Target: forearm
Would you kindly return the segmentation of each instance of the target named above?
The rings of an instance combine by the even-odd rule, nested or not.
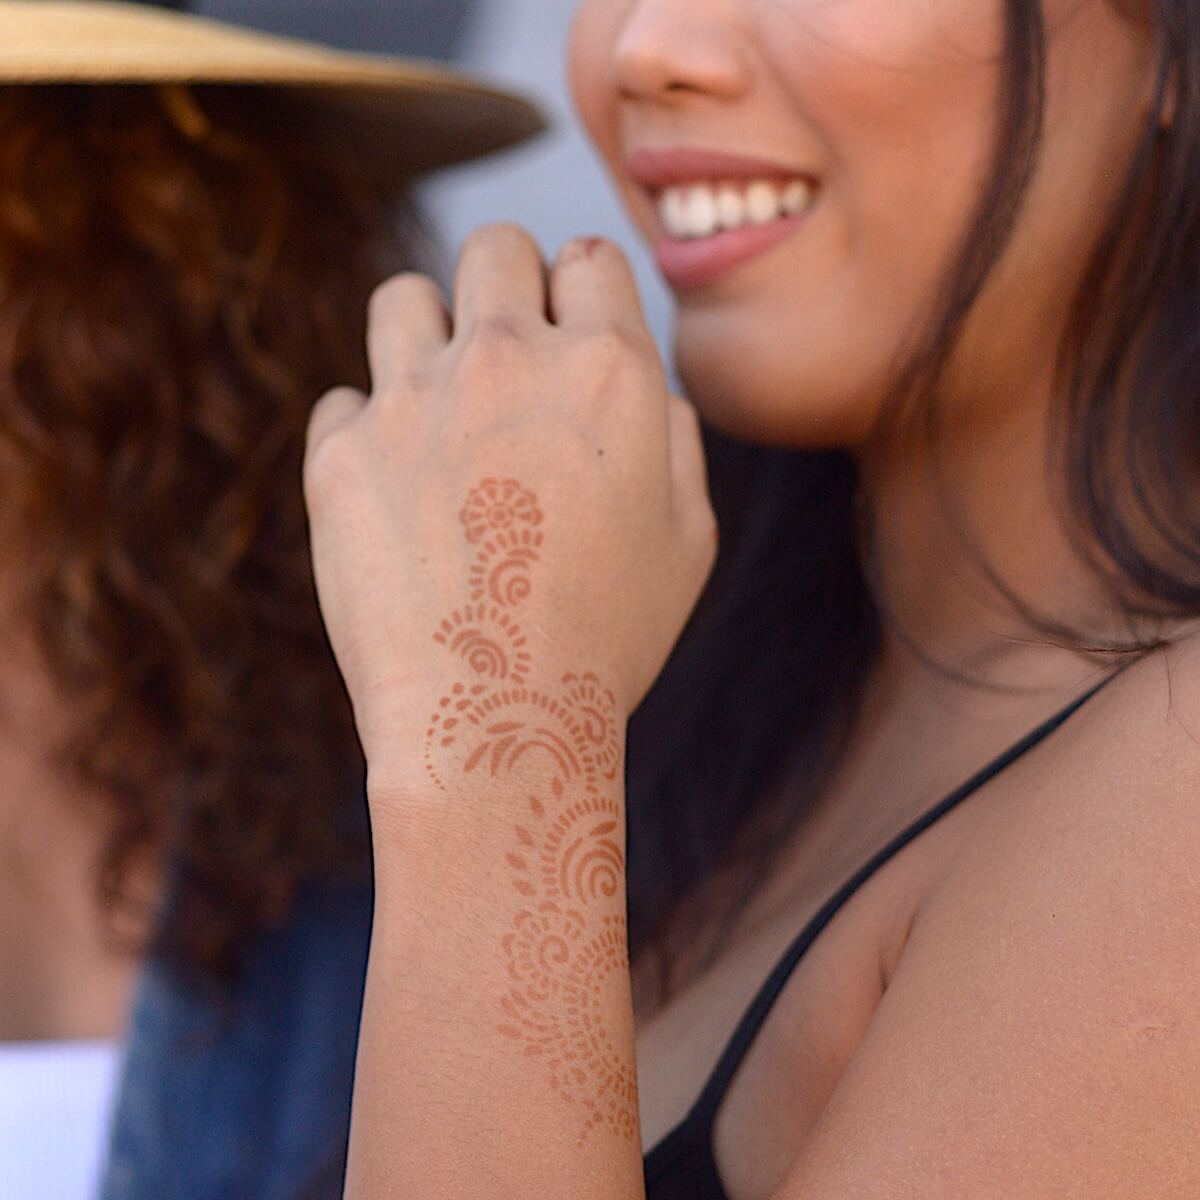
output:
[[[641,1200],[643,1190],[625,917],[625,810],[621,784],[625,720],[645,695],[681,632],[713,566],[717,540],[696,413],[670,393],[625,259],[598,238],[571,242],[548,270],[533,239],[507,226],[469,238],[458,265],[453,320],[430,281],[402,275],[376,294],[371,323],[372,396],[337,388],[316,404],[307,433],[304,475],[318,595],[370,769],[377,903],[355,1095],[348,1190],[352,1200],[504,1200]]]
[[[420,821],[375,821],[377,903],[359,1052],[347,1200],[419,1196],[439,1200],[499,1200],[531,1196],[577,1200],[631,1200],[644,1196],[625,920],[624,821],[618,781],[599,792],[547,789],[543,798],[487,787],[485,779],[452,797],[474,815],[459,825],[448,806],[445,823],[427,812]]]

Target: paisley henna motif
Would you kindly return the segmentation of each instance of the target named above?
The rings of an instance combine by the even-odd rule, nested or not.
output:
[[[426,729],[425,767],[438,789],[448,790],[450,779],[484,773],[524,802],[505,861],[511,873],[517,910],[501,943],[510,985],[500,1002],[498,1032],[519,1045],[522,1055],[543,1062],[551,1088],[585,1114],[579,1144],[597,1127],[634,1141],[638,1138],[636,1070],[631,1051],[632,1029],[611,1029],[611,1012],[628,1012],[628,959],[623,897],[625,871],[623,807],[610,791],[622,764],[622,737],[615,698],[594,673],[565,674],[555,692],[525,686],[533,664],[526,638],[511,614],[532,592],[532,571],[541,556],[543,518],[535,495],[513,480],[488,478],[471,491],[460,514],[468,542],[478,548],[466,582],[471,600],[444,620],[432,637],[452,654],[466,675],[441,700]]]

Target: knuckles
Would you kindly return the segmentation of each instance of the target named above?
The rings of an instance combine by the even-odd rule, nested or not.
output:
[[[648,336],[617,321],[609,321],[598,325],[579,337],[576,351],[584,363],[598,370],[624,369],[643,366],[650,348]]]
[[[455,358],[453,377],[456,387],[464,393],[463,398],[470,401],[478,391],[490,392],[498,383],[510,383],[522,380],[531,367],[532,351],[527,333],[515,319],[503,313],[493,313],[478,319],[462,339]]]
[[[464,259],[496,249],[512,249],[535,257],[541,262],[541,249],[530,233],[518,224],[509,222],[496,222],[473,229],[463,240],[459,256]]]
[[[632,409],[643,412],[651,411],[652,403],[647,402],[651,394],[660,395],[666,388],[655,349],[648,336],[617,322],[609,322],[572,337],[565,374],[570,380],[577,403],[597,405],[604,412]]]
[[[309,504],[320,504],[332,497],[361,485],[363,475],[362,444],[357,430],[349,426],[340,426],[326,434],[308,448],[303,462],[302,481],[304,494]]]
[[[546,396],[546,383],[557,379],[574,397],[594,396],[611,402],[629,396],[637,388],[657,381],[656,352],[648,336],[614,321],[583,332],[541,331],[501,312],[480,317],[461,337],[455,358],[454,381],[469,403],[474,389],[490,390],[502,382],[510,392],[512,385],[528,387],[531,395],[560,402],[560,395]]]
[[[376,286],[368,300],[368,321],[371,326],[398,320],[404,320],[406,313],[415,305],[442,306],[442,296],[439,288],[429,277],[413,272],[404,272],[391,277]]]

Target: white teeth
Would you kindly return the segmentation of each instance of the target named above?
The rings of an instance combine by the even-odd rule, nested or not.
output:
[[[723,185],[717,190],[716,201],[720,225],[723,230],[729,230],[737,228],[746,223],[746,206],[741,192],[730,185]]]
[[[753,224],[765,224],[779,217],[781,210],[781,194],[778,188],[767,182],[759,181],[750,184],[746,193],[746,210],[749,221]]]
[[[717,230],[717,201],[712,189],[699,185],[688,188],[685,194],[687,215],[686,224],[687,234],[694,238],[710,236]]]
[[[784,184],[766,180],[757,180],[741,185],[730,182],[718,184],[699,183],[666,188],[658,196],[659,217],[669,237],[679,240],[709,237],[720,231],[736,229],[749,224],[762,225],[779,218],[804,212],[813,202],[814,192],[808,181],[797,179]]]
[[[812,187],[806,180],[795,180],[786,187],[781,196],[781,208],[784,213],[790,215],[798,213],[807,208],[812,199]]]
[[[660,218],[670,235],[677,238],[686,236],[690,225],[686,194],[683,189],[671,188],[663,192],[659,199]]]

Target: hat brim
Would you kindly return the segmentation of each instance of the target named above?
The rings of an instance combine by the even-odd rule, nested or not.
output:
[[[0,84],[143,84],[250,85],[291,90],[312,99],[335,114],[369,128],[384,149],[402,155],[405,174],[461,162],[515,145],[545,130],[547,120],[537,106],[519,93],[430,62],[335,51],[307,42],[260,33],[203,18],[112,0],[0,0]]]

